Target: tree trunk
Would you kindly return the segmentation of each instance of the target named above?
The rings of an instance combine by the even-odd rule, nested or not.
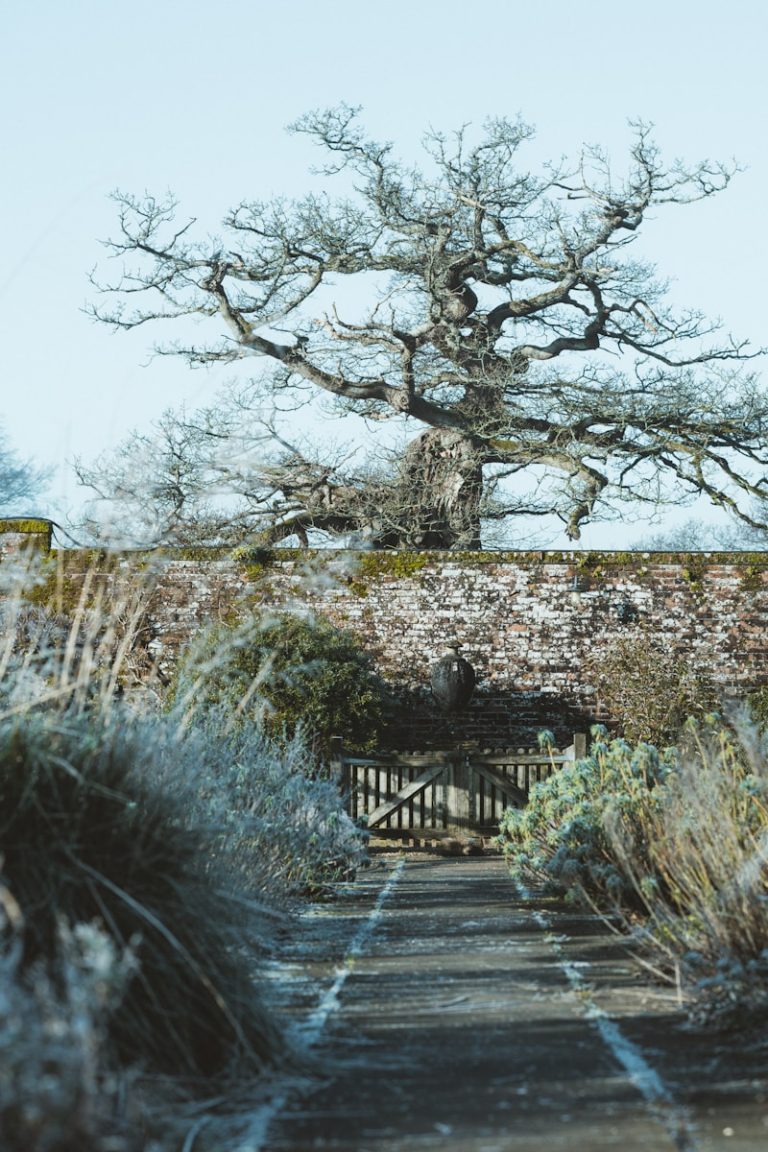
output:
[[[409,444],[405,454],[401,476],[403,508],[399,546],[421,549],[448,550],[456,549],[475,550],[481,548],[480,527],[480,503],[483,489],[482,460],[471,440],[457,431],[431,428],[418,436]]]

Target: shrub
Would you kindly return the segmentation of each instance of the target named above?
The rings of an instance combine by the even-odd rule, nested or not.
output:
[[[605,827],[607,812],[617,810],[629,825],[648,809],[655,810],[663,794],[663,783],[677,764],[673,749],[661,755],[653,746],[641,744],[634,748],[622,739],[607,740],[604,728],[593,728],[594,741],[587,757],[563,767],[532,788],[526,808],[506,810],[501,823],[500,842],[510,866],[527,880],[544,885],[544,889],[574,898],[587,896],[602,905],[634,907],[637,903],[634,887],[623,872]]]
[[[613,641],[592,659],[589,671],[594,680],[599,699],[624,737],[631,743],[645,742],[661,747],[674,743],[679,737],[688,718],[701,719],[717,707],[718,695],[711,678],[695,666],[695,662],[673,655],[662,638],[642,633]]]
[[[363,751],[374,747],[384,712],[383,689],[355,638],[321,618],[289,616],[258,618],[234,628],[217,628],[192,647],[181,665],[173,695],[176,705],[224,704],[236,715],[261,725],[269,736],[280,741],[291,740],[300,726],[320,752],[327,750],[331,736],[340,735],[349,747]]]
[[[654,971],[678,985],[695,1014],[755,1021],[768,1014],[768,753],[755,727],[741,718],[726,726],[712,718],[703,724],[688,723],[678,746],[661,752],[649,745],[630,746],[623,740],[606,741],[600,729],[587,758],[564,768],[532,789],[528,808],[505,812],[500,839],[511,867],[525,878],[571,898],[585,899],[603,913],[620,916],[635,948],[641,950]]]

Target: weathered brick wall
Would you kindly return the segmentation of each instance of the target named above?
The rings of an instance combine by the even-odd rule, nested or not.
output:
[[[270,554],[222,560],[203,553],[155,560],[144,637],[148,654],[165,678],[171,674],[180,646],[211,621],[228,621],[260,607],[289,604],[316,609],[359,636],[381,675],[402,698],[397,723],[389,738],[394,745],[416,747],[468,739],[492,746],[529,744],[541,726],[552,728],[560,742],[602,713],[586,668],[589,656],[612,639],[647,631],[661,638],[669,650],[710,673],[728,695],[739,695],[768,680],[768,554],[695,555],[539,552],[494,554],[298,553],[277,551]],[[429,670],[455,637],[478,673],[478,690],[467,714],[449,721],[433,707],[429,695]],[[108,581],[146,567],[148,558],[128,555],[110,560]],[[64,554],[69,580],[77,582],[99,556],[77,552]]]
[[[768,556],[646,556],[638,554],[519,553],[462,555],[362,556],[361,567],[336,583],[305,594],[299,573],[289,563],[265,570],[261,578],[263,596],[274,603],[287,596],[305,600],[360,636],[383,676],[400,690],[404,702],[393,742],[414,747],[460,738],[492,745],[531,743],[541,726],[554,729],[559,742],[597,718],[606,719],[586,670],[590,656],[613,639],[648,632],[661,638],[670,651],[709,672],[727,695],[739,695],[768,680]],[[430,667],[455,636],[478,673],[478,690],[467,714],[449,722],[431,706],[428,689]]]

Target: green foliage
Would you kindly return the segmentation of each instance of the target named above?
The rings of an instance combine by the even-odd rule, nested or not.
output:
[[[703,593],[703,582],[707,567],[707,560],[699,554],[695,553],[691,553],[685,557],[682,572],[683,577],[686,581],[695,597],[700,597]]]
[[[645,743],[633,748],[623,740],[606,740],[604,728],[593,728],[595,738],[588,756],[555,772],[549,779],[533,786],[528,805],[522,809],[507,809],[501,823],[500,842],[511,867],[527,879],[575,899],[585,894],[610,905],[635,903],[632,887],[624,878],[605,828],[608,812],[631,821],[647,808],[654,808],[662,801],[664,781],[677,765],[673,749],[662,754]]]
[[[204,637],[201,643],[192,647],[182,662],[173,695],[177,704],[224,704],[244,720],[256,720],[273,740],[291,740],[300,727],[322,752],[327,749],[331,736],[340,736],[349,748],[364,750],[374,747],[386,703],[383,691],[356,639],[320,616],[316,619],[295,615],[255,618],[236,628],[219,627]]]
[[[752,555],[745,558],[746,562],[739,566],[740,588],[746,592],[758,592],[766,590],[766,570],[768,563],[767,557],[763,554],[756,558]]]
[[[761,734],[765,734],[768,729],[768,685],[764,685],[749,693],[746,699],[746,703],[749,715]]]
[[[703,718],[717,707],[718,695],[710,676],[690,660],[674,655],[663,638],[643,633],[636,634],[614,640],[594,656],[587,671],[595,683],[599,699],[622,734],[630,743],[643,742],[663,746],[677,741],[689,717]]]

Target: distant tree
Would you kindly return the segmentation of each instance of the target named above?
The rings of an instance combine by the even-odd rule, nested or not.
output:
[[[349,195],[310,194],[299,200],[243,201],[226,215],[223,236],[193,240],[193,220],[175,223],[176,203],[118,193],[119,233],[108,246],[123,268],[114,283],[96,282],[112,301],[93,306],[93,316],[123,330],[159,320],[199,319],[201,340],[158,348],[197,366],[259,360],[263,370],[246,391],[191,418],[166,416],[156,436],[135,437],[115,459],[80,466],[80,476],[106,499],[131,499],[167,537],[249,531],[267,544],[293,537],[305,543],[312,531],[365,538],[378,547],[477,548],[483,523],[507,525],[520,516],[556,517],[573,540],[591,520],[624,516],[628,502],[675,503],[703,494],[750,525],[767,521],[768,396],[744,363],[752,353],[695,310],[674,308],[654,268],[631,253],[651,211],[709,198],[726,187],[735,170],[719,163],[664,164],[645,124],[636,123],[627,176],[617,181],[602,150],[587,147],[575,165],[549,165],[539,177],[518,166],[518,154],[532,130],[521,122],[491,119],[480,142],[472,145],[467,131],[426,136],[426,167],[406,168],[394,158],[391,144],[367,139],[353,109],[343,106],[303,116],[293,127],[325,150],[325,175],[348,174]],[[275,417],[308,395],[325,395],[335,411],[403,423],[406,445],[384,465],[329,457],[322,444],[307,452]],[[141,483],[135,480],[136,451],[155,462]],[[209,501],[211,491],[232,493],[229,505]]]
[[[762,551],[768,549],[768,530],[742,522],[708,523],[701,519],[691,518],[675,526],[642,537],[629,546],[636,551],[675,551],[679,552],[702,551]]]
[[[33,511],[30,504],[37,499],[44,487],[48,474],[46,470],[38,468],[30,461],[21,459],[9,445],[7,435],[0,428],[0,515]]]
[[[685,552],[707,550],[719,550],[727,546],[720,543],[720,528],[696,518],[690,518],[679,524],[645,535],[631,545],[631,549],[637,551],[656,551]],[[723,529],[729,538],[734,530],[731,525]]]

